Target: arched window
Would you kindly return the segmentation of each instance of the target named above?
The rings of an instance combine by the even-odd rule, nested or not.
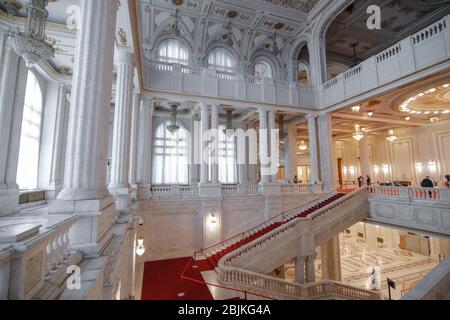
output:
[[[255,65],[255,76],[261,78],[273,78],[273,72],[272,67],[268,62],[264,61],[258,61]]]
[[[174,63],[185,65],[189,65],[189,49],[183,44],[179,40],[173,39],[168,39],[161,42],[158,48],[158,60],[163,62]]]
[[[225,134],[225,126],[219,126],[219,130],[220,134],[219,139],[219,181],[224,184],[237,184],[237,172],[236,147],[235,136],[231,135],[229,136]]]
[[[236,61],[234,57],[227,49],[223,48],[215,48],[209,53],[208,58],[208,68],[214,69],[222,71],[235,71],[236,65]]]
[[[155,143],[153,173],[153,183],[157,185],[188,185],[188,146],[187,131],[182,127],[173,134],[170,133],[167,129],[168,122],[165,122],[158,127],[155,133]]]
[[[29,71],[28,76],[23,114],[18,165],[17,178],[17,182],[21,190],[29,190],[36,189],[38,185],[38,173],[39,157],[41,130],[42,114],[42,92],[37,79],[33,72]]]

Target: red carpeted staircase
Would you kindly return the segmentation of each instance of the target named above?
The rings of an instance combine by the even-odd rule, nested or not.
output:
[[[212,268],[217,268],[220,260],[226,255],[234,251],[240,247],[245,245],[272,231],[282,225],[297,218],[303,218],[307,217],[316,211],[343,197],[346,194],[337,194],[333,196],[324,200],[316,205],[297,215],[284,220],[283,222],[275,222],[263,229],[258,231],[251,235],[232,245],[226,247],[219,251],[214,252],[207,256],[207,259],[211,265]]]

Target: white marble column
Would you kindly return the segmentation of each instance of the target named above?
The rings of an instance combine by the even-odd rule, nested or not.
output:
[[[0,216],[12,213],[17,209],[19,196],[19,188],[16,182],[18,163],[23,111],[26,89],[28,70],[23,59],[19,58],[7,42],[3,43],[2,52],[0,73],[0,175]]]
[[[70,94],[64,84],[59,84],[58,89],[58,93],[56,111],[54,132],[52,152],[52,159],[50,175],[50,185],[51,191],[47,193],[47,198],[55,199],[63,187],[64,181],[64,171],[66,151],[68,130],[69,114],[69,102]]]
[[[69,130],[64,182],[64,187],[58,197],[61,202],[56,202],[50,212],[62,212],[79,214],[80,218],[71,231],[71,245],[87,254],[97,255],[101,253],[112,237],[112,223],[116,214],[112,199],[106,187],[107,156],[108,150],[108,115],[110,107],[113,77],[114,43],[114,35],[116,26],[117,6],[116,2],[105,0],[80,0],[81,5],[79,25],[76,48],[71,110],[69,124]]]
[[[207,158],[205,154],[208,147],[208,143],[205,138],[204,134],[209,130],[209,116],[208,107],[206,103],[201,103],[200,107],[201,111],[201,133],[200,131],[201,137],[201,155],[200,162],[201,160],[200,171],[200,185],[204,185],[209,183],[208,170],[208,163]]]
[[[245,163],[238,164],[238,180],[240,185],[245,185],[249,183],[249,177],[248,173],[249,169],[249,163],[248,165],[249,159],[249,148],[247,139],[245,139],[245,154],[243,158],[244,160],[245,158]],[[239,122],[237,126],[238,129],[242,129],[244,132],[248,130],[247,124],[243,122]],[[238,150],[237,147],[236,150]],[[237,155],[236,156],[238,159]]]
[[[323,189],[325,193],[332,192],[335,188],[334,174],[333,167],[333,146],[331,124],[331,114],[322,114],[318,116],[318,138],[319,144],[320,164],[320,168],[321,178],[323,185]]]
[[[276,129],[277,131],[276,124],[276,112],[274,111],[269,111],[268,114],[268,138],[269,136],[268,144],[272,161],[273,161],[276,152],[275,149],[276,147],[279,155],[279,144],[277,144],[273,145],[272,140],[272,135],[275,135]],[[279,183],[277,174],[275,174],[270,176],[270,182],[273,183]]]
[[[308,49],[309,53],[311,70],[310,71],[310,84],[317,86],[321,85],[327,81],[326,59],[325,52],[325,43],[324,39],[317,39],[317,41],[312,41],[308,43]]]
[[[318,149],[317,133],[316,120],[316,115],[312,114],[307,114],[308,128],[309,147],[310,157],[310,183],[314,186],[312,191],[316,193],[321,191],[321,183],[319,177],[319,172]]]
[[[305,257],[299,255],[299,256],[296,257],[295,262],[295,282],[300,284],[304,284],[305,282]]]
[[[260,183],[265,184],[270,183],[270,176],[263,173],[262,168],[269,166],[264,162],[268,161],[264,158],[268,156],[268,134],[267,130],[268,128],[267,115],[267,111],[260,109],[259,112],[259,149],[261,168],[261,179]]]
[[[369,150],[369,146],[368,142],[369,139],[366,134],[363,139],[359,141],[360,161],[361,176],[365,179],[363,180],[366,181],[367,176],[371,175],[370,169],[371,165],[370,166]]]
[[[314,282],[316,281],[315,272],[315,260],[316,256],[314,255],[310,255],[306,257],[306,282],[309,283]]]
[[[132,108],[131,132],[130,147],[130,151],[129,180],[130,186],[132,190],[132,197],[135,201],[137,198],[137,170],[138,148],[139,122],[140,116],[139,111],[140,113],[140,105],[141,101],[139,93],[134,93],[133,97]]]
[[[294,178],[297,174],[297,126],[289,126],[287,129],[287,135],[285,139],[284,148],[285,148],[284,152],[285,162],[285,178],[284,176],[286,182],[291,181],[289,182],[293,183]]]
[[[123,48],[118,50],[117,73],[116,88],[115,109],[113,139],[111,171],[111,175],[109,189],[116,199],[116,208],[119,210],[125,210],[131,205],[131,191],[129,181],[129,170],[131,126],[134,68],[134,55]]]
[[[329,240],[325,243],[321,245],[321,257],[322,275],[322,279],[332,280],[337,281],[341,281],[341,269],[340,256],[339,237],[337,236]]]
[[[219,159],[219,136],[217,135],[212,139],[214,153],[212,158],[211,171],[211,183],[215,185],[219,184],[219,163],[218,165]],[[212,104],[211,107],[211,129],[216,131],[218,135],[219,123],[219,108],[217,104]]]
[[[139,119],[138,153],[137,166],[138,199],[149,199],[151,196],[152,174],[152,163],[153,141],[153,119],[154,105],[153,100],[146,97],[143,97],[141,101]]]
[[[197,114],[191,118],[191,125],[190,146],[191,144],[190,151],[189,176],[189,180],[191,185],[198,185],[199,181],[199,166],[200,152],[201,146],[199,134],[200,130],[200,122]]]

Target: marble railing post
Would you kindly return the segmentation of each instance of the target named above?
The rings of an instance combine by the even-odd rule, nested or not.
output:
[[[129,181],[129,171],[131,123],[133,87],[134,69],[134,55],[124,49],[118,49],[117,75],[114,126],[112,152],[111,175],[109,189],[116,199],[116,206],[118,210],[125,210],[131,205],[131,191]]]
[[[132,199],[137,200],[137,170],[138,148],[139,121],[140,117],[139,113],[140,107],[140,94],[136,92],[133,96],[132,111],[130,149],[130,153],[129,180],[130,186],[132,190]]]
[[[48,196],[53,199],[57,198],[58,193],[62,190],[64,181],[64,169],[67,141],[69,114],[69,103],[68,98],[69,92],[64,84],[59,84],[58,89],[58,94],[56,110],[55,126],[52,151],[52,159],[50,175],[50,187],[52,190]]]
[[[80,250],[87,256],[101,254],[112,237],[112,224],[116,214],[112,199],[106,187],[106,179],[108,148],[108,117],[112,92],[114,49],[117,8],[116,2],[104,0],[81,0],[79,27],[76,48],[71,113],[70,113],[66,163],[63,189],[54,203],[50,206],[49,211],[55,213],[71,213],[78,214],[79,218],[71,231],[71,240],[72,246]]]
[[[28,72],[25,63],[14,51],[4,39],[2,50],[0,84],[0,188],[0,216],[13,213],[17,209],[19,196],[19,187],[16,181],[18,165],[22,120]]]
[[[152,172],[153,127],[153,123],[154,101],[144,96],[141,101],[140,112],[139,118],[140,118],[139,126],[138,147],[137,172],[137,178],[138,192],[137,199],[149,199],[151,196]]]

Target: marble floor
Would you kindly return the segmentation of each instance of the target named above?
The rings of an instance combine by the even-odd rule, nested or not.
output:
[[[365,239],[353,237],[341,234],[340,239],[342,282],[358,287],[367,289],[373,283],[371,275],[375,267],[376,272],[375,283],[381,290],[384,297],[388,298],[388,288],[386,279],[389,278],[396,282],[396,289],[391,291],[393,300],[398,300],[409,291],[433,269],[440,263],[435,259],[405,250],[385,247],[380,245],[376,248],[369,248]],[[295,276],[295,269],[293,265],[286,265],[286,279],[292,281]],[[321,264],[319,259],[316,260],[316,275],[317,279],[321,279]]]

